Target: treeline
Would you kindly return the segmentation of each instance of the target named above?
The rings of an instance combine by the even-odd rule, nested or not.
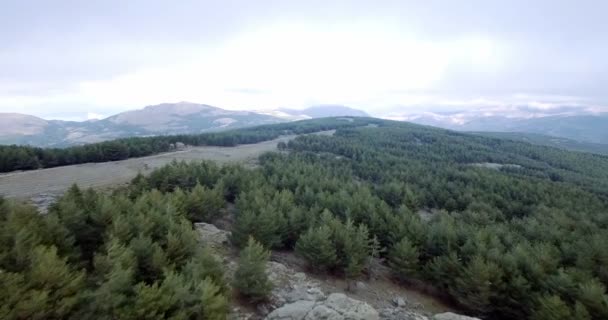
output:
[[[8,172],[18,170],[29,170],[85,163],[113,161],[136,157],[140,157],[169,151],[178,143],[194,146],[235,146],[241,144],[250,144],[274,139],[282,135],[300,134],[349,127],[361,126],[373,123],[381,122],[381,120],[366,118],[352,118],[348,120],[337,118],[309,120],[239,129],[229,131],[191,135],[181,135],[127,138],[104,142],[66,148],[40,148],[28,146],[6,145],[0,146],[0,172]]]

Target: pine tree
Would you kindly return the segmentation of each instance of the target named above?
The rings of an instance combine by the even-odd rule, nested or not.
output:
[[[128,248],[115,239],[110,239],[107,245],[106,254],[95,256],[95,278],[101,283],[93,294],[94,302],[91,307],[91,312],[97,314],[101,317],[113,318],[117,318],[120,311],[128,307],[131,302],[131,297],[133,292],[137,265],[137,260],[132,250]]]
[[[419,261],[419,252],[417,247],[413,245],[408,238],[405,237],[395,244],[389,253],[389,265],[399,280],[406,281],[415,277],[418,275]]]
[[[341,246],[343,249],[343,257],[344,273],[348,283],[348,288],[351,288],[350,281],[359,277],[365,268],[370,252],[370,242],[368,230],[365,225],[354,226],[351,220],[349,220],[345,223],[343,231],[340,236]]]
[[[210,222],[221,215],[221,210],[225,204],[223,197],[222,190],[219,188],[210,189],[199,184],[198,183],[186,197],[184,206],[189,219],[194,222]]]
[[[240,248],[244,247],[246,245],[249,238],[256,233],[256,229],[258,228],[259,224],[256,214],[251,210],[246,210],[238,213],[233,228],[231,235],[231,242],[236,246]]]
[[[235,273],[233,286],[239,293],[239,294],[253,302],[257,302],[265,300],[272,289],[272,285],[266,272],[266,264],[270,256],[270,252],[254,239],[250,237],[245,248],[241,251],[239,261],[238,267]]]
[[[335,266],[337,259],[335,246],[331,240],[331,229],[327,226],[321,226],[316,228],[311,228],[299,238],[296,244],[296,252],[307,260],[310,267],[316,271],[324,271]]]
[[[456,285],[452,293],[462,305],[472,311],[482,314],[486,314],[490,313],[492,306],[492,300],[501,284],[502,270],[498,265],[487,261],[480,256],[475,256],[462,271],[460,275],[456,280]]]
[[[573,319],[580,320],[590,320],[592,319],[590,314],[583,304],[578,301],[575,304],[575,306],[573,314]]]
[[[201,306],[203,310],[202,314],[204,319],[213,320],[225,320],[229,309],[229,303],[227,297],[223,293],[222,288],[215,283],[211,278],[204,278],[204,280],[198,284],[197,291],[200,292],[201,301],[199,305]]]
[[[544,296],[538,299],[537,306],[533,313],[531,317],[532,320],[569,320],[574,319],[569,308],[563,300],[561,300],[559,296],[552,295],[554,296]]]
[[[588,312],[592,315],[593,319],[608,319],[608,297],[605,286],[597,280],[594,279],[581,284],[580,283],[579,288],[578,299],[586,308]]]
[[[81,294],[85,287],[85,275],[84,271],[74,271],[67,263],[66,259],[58,257],[56,247],[41,247],[36,248],[32,253],[30,269],[26,271],[27,287],[27,291],[21,298],[13,308],[16,318],[30,318],[34,319],[55,318],[68,318],[79,308],[79,304],[83,302],[84,296]]]

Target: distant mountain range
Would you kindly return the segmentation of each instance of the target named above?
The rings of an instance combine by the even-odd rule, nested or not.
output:
[[[298,109],[282,108],[274,110],[258,111],[260,113],[269,115],[287,120],[303,120],[317,118],[343,116],[368,117],[370,115],[361,110],[356,109],[341,105],[318,105],[303,109]]]
[[[312,107],[304,110],[286,109],[260,112],[240,111],[227,110],[207,105],[187,102],[178,103],[165,103],[146,107],[142,109],[124,112],[101,120],[78,121],[46,120],[30,115],[11,113],[0,113],[0,144],[23,144],[48,147],[60,147],[97,142],[125,137],[176,134],[188,134],[215,131],[295,120],[332,116],[368,116],[365,112],[343,106],[329,105]]]
[[[186,102],[160,104],[117,114],[101,120],[77,121],[46,120],[34,116],[14,113],[0,113],[0,144],[23,144],[46,147],[62,147],[103,141],[124,137],[198,133],[298,120],[337,116],[370,116],[363,111],[340,105],[318,105],[303,109],[285,108],[252,112],[227,110],[207,105]],[[608,154],[608,113],[586,114],[570,114],[526,116],[518,115],[510,117],[485,113],[478,110],[469,110],[461,112],[435,113],[430,112],[393,117],[395,119],[461,131],[467,131],[502,138],[562,148],[570,150]]]
[[[402,120],[460,131],[491,132],[512,132],[537,134],[562,138],[597,144],[608,144],[608,113],[555,115],[534,117],[513,117],[467,113],[423,113],[425,114],[410,115],[399,118]]]
[[[544,134],[516,132],[472,132],[470,133],[496,138],[525,142],[533,144],[554,147],[567,150],[608,155],[608,144],[604,144],[580,141],[566,138],[543,135]]]

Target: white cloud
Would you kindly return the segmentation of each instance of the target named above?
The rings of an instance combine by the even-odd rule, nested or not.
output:
[[[80,103],[97,106],[96,113],[104,108],[132,107],[174,101],[190,101],[211,104],[226,108],[247,109],[273,108],[286,106],[299,107],[317,103],[337,103],[378,108],[404,103],[407,95],[390,93],[434,90],[451,66],[456,65],[489,70],[501,65],[504,58],[497,41],[478,35],[465,36],[441,41],[429,42],[401,30],[388,29],[380,23],[362,23],[339,26],[288,23],[245,32],[215,47],[192,49],[198,54],[175,55],[181,59],[158,66],[148,66],[103,80],[80,82],[71,90],[61,94],[33,97],[0,96],[0,107],[38,105],[51,102],[76,105]],[[248,88],[250,92],[233,88]]]
[[[92,112],[88,112],[87,115],[87,120],[97,120],[105,118],[105,116],[101,114]]]

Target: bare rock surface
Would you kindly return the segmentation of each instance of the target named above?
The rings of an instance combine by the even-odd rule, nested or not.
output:
[[[380,289],[371,287],[372,283],[362,281],[355,284],[356,292],[343,293],[337,286],[329,284],[326,280],[307,275],[300,267],[296,258],[290,255],[273,255],[274,259],[278,258],[282,262],[272,261],[267,262],[267,274],[273,285],[273,289],[267,302],[253,306],[246,306],[234,305],[228,318],[232,320],[312,320],[316,319],[325,320],[431,320],[480,320],[476,318],[467,317],[452,313],[441,313],[433,316],[417,301],[389,290],[382,290],[373,295],[365,294]],[[201,237],[201,240],[213,248],[224,250],[213,250],[223,262],[227,279],[230,283],[238,266],[238,258],[234,250],[230,255],[230,232],[219,229],[214,224],[200,223],[194,224]],[[371,295],[376,298],[370,300]]]
[[[228,231],[218,229],[215,225],[206,223],[195,223],[195,227],[199,234],[202,241],[206,244],[214,248],[225,246],[229,244],[229,238],[231,233]]]
[[[446,312],[448,313],[443,313],[435,315],[432,319],[435,320],[480,320],[479,318],[471,317],[457,314],[450,312]]]
[[[311,320],[315,319],[324,320],[375,320],[380,319],[378,312],[367,303],[350,298],[341,293],[333,293],[322,301],[310,301],[302,300],[287,304],[273,311],[264,319],[269,320]]]

